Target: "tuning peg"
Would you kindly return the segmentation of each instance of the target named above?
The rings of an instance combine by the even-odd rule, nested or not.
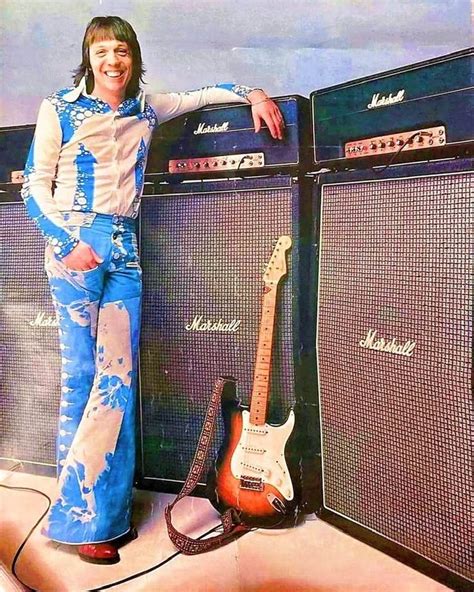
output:
[[[275,238],[273,239],[272,240],[272,245],[274,248],[277,244],[279,239]]]

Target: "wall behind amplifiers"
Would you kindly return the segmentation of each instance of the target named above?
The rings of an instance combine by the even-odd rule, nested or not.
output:
[[[474,177],[472,158],[393,167],[382,172],[364,171],[320,175],[315,186],[316,207],[320,210],[319,250],[320,254],[317,312],[317,357],[322,440],[323,518],[459,589],[472,589],[473,570],[471,553],[472,533],[472,363],[471,359],[473,288],[471,268]]]

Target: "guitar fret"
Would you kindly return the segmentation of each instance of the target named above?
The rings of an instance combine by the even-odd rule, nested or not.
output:
[[[257,352],[254,371],[254,381],[251,398],[250,411],[252,423],[260,425],[265,423],[266,417],[266,411],[269,393],[273,337],[276,313],[277,293],[277,288],[279,280],[286,270],[284,258],[278,265],[275,260],[283,255],[275,251],[272,257],[270,265],[273,265],[275,271],[281,272],[278,278],[269,278],[265,283],[262,299],[262,314],[257,345]]]

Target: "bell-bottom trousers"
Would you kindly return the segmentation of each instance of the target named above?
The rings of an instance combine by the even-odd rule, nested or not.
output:
[[[63,213],[68,229],[92,247],[103,260],[94,270],[72,271],[54,257],[52,246],[46,249],[45,266],[59,323],[60,345],[62,360],[60,414],[57,444],[58,479],[56,495],[49,512],[43,534],[56,541],[71,544],[108,541],[120,537],[130,529],[131,502],[135,455],[135,405],[142,283],[134,221],[120,216],[77,212]]]

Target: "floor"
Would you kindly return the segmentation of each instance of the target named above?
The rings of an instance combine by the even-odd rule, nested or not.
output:
[[[352,538],[312,515],[301,525],[287,530],[256,530],[220,549],[198,556],[185,556],[177,553],[167,535],[163,514],[164,507],[175,496],[148,491],[136,491],[134,505],[134,521],[139,531],[139,537],[121,549],[121,562],[111,566],[98,566],[81,562],[72,548],[49,541],[40,534],[38,527],[24,548],[17,563],[16,571],[23,584],[39,592],[76,592],[111,589],[116,592],[287,592],[447,592],[447,588],[384,554]],[[0,486],[0,592],[14,592],[28,590],[11,575],[11,564],[16,551],[48,504],[44,498],[32,492],[9,490]],[[205,532],[217,524],[217,514],[206,499],[186,498],[177,505],[173,514],[175,524],[189,535],[196,536]],[[56,482],[53,478],[9,471],[0,471],[0,484],[38,489],[51,496]]]

